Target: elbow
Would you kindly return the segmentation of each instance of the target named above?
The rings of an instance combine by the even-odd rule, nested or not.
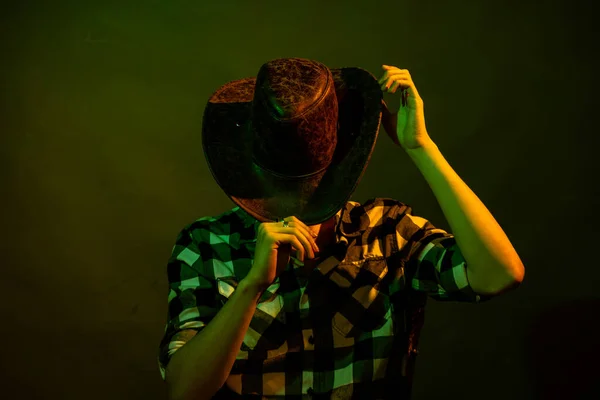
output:
[[[518,288],[521,282],[514,280],[508,282],[504,281],[500,283],[491,283],[485,286],[475,287],[477,288],[471,288],[478,294],[488,296],[497,296]]]
[[[498,282],[497,281],[496,289],[503,292],[515,289],[519,287],[522,283],[524,279],[525,273],[525,269],[523,264],[517,255],[514,259],[509,261],[504,264],[500,270],[504,272]]]
[[[525,274],[525,269],[523,264],[521,262],[520,265],[516,268],[515,281],[519,285],[523,282]]]
[[[483,295],[494,296],[508,292],[517,288],[522,284],[525,274],[525,270],[522,263],[518,263],[509,268],[496,268],[495,271],[503,271],[502,273],[493,275],[482,276],[475,274],[471,271],[471,275],[469,277],[471,288],[477,293]]]
[[[494,295],[504,294],[504,293],[517,289],[521,284],[522,280],[520,280],[514,279],[502,284],[495,287],[494,288]]]
[[[522,269],[522,272],[511,273],[508,277],[494,285],[492,284],[490,288],[492,292],[491,294],[496,295],[503,294],[510,291],[517,289],[522,284],[524,277],[524,269]]]
[[[500,290],[506,291],[515,289],[519,287],[522,283],[524,279],[525,273],[525,269],[523,264],[519,262],[511,268],[507,278],[505,285]]]

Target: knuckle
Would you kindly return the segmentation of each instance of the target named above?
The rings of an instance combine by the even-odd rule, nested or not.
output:
[[[307,250],[311,250],[312,249],[312,245],[311,241],[307,238],[304,238],[303,242],[304,242],[305,247]]]

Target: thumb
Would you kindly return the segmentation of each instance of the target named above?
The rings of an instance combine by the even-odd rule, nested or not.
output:
[[[382,116],[381,121],[384,128],[389,135],[394,135],[396,131],[396,119],[397,113],[392,114],[386,104],[382,99]]]

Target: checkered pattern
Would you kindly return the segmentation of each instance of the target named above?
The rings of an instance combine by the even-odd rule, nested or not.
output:
[[[374,198],[361,205],[350,200],[336,215],[336,241],[331,257],[326,257],[312,272],[305,272],[291,264],[262,295],[226,384],[218,393],[218,398],[237,398],[241,395],[251,398],[298,399],[309,397],[328,399],[409,399],[420,329],[423,323],[424,307],[428,296],[443,301],[479,302],[489,299],[473,292],[468,283],[465,261],[452,234],[436,228],[426,219],[412,215],[411,207],[390,198]],[[164,380],[166,366],[174,353],[210,322],[234,291],[238,282],[247,275],[252,265],[259,222],[236,207],[218,216],[202,218],[185,227],[178,236],[167,268],[169,284],[167,325],[159,349],[158,362]]]

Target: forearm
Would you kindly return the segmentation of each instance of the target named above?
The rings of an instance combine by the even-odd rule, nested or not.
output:
[[[229,375],[256,307],[257,301],[260,295],[260,289],[242,280],[237,288],[222,308],[205,328],[174,353],[167,367],[166,375],[169,391],[169,398],[173,400],[185,400],[210,399],[224,383]]]
[[[459,247],[467,263],[467,273],[471,287],[477,292],[484,294],[490,294],[497,293],[522,281],[524,274],[524,267],[518,255],[504,232],[492,215],[481,201],[450,166],[434,143],[430,142],[417,150],[407,150],[408,154],[421,172],[431,188],[450,226]]]

